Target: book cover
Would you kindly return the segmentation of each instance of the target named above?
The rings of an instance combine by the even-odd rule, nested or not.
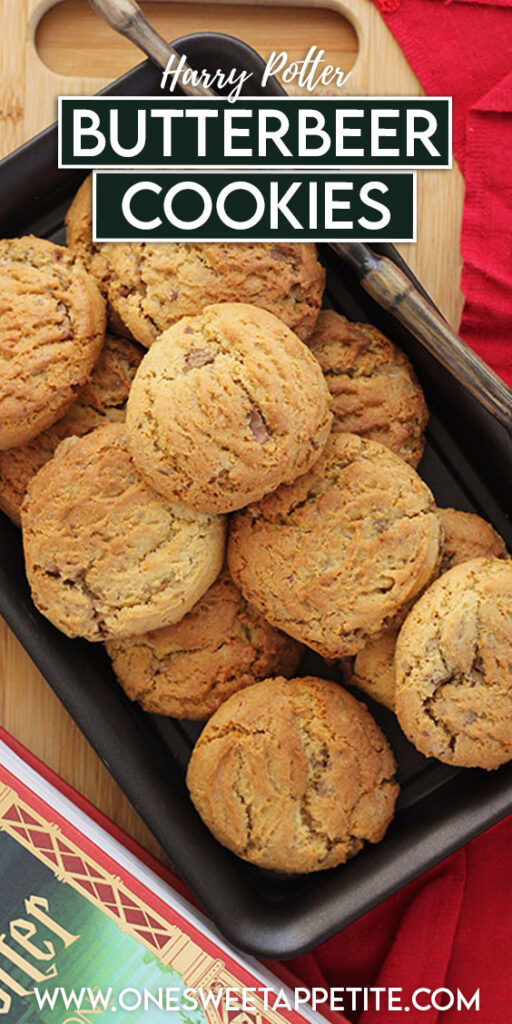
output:
[[[33,769],[0,740],[0,875],[3,883],[0,910],[0,1015],[18,1024],[88,1024],[97,1019],[173,1020],[178,1024],[299,1024],[301,1018],[278,981],[251,962],[243,960],[218,937],[200,914],[162,880]]]

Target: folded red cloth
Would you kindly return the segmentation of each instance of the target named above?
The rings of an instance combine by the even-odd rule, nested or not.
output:
[[[375,0],[427,94],[453,96],[453,144],[455,156],[464,174],[466,187],[461,243],[464,264],[461,284],[466,297],[460,328],[461,336],[512,386],[512,180],[510,169],[512,156],[512,2],[507,0],[461,2],[457,0]]]
[[[509,384],[512,380],[512,0],[470,0],[374,0],[428,94],[453,96],[454,152],[465,177],[466,189],[461,245],[464,261],[462,284],[466,299],[459,333]],[[300,982],[320,986],[379,986],[404,987],[404,1003],[416,987],[460,989],[466,997],[481,988],[481,1011],[409,1011],[408,1024],[456,1023],[466,1019],[479,1019],[484,1024],[511,1020],[512,976],[509,963],[512,950],[512,890],[509,883],[512,816],[312,952],[286,966]],[[396,1015],[371,1008],[359,1015],[360,1024],[382,1024]]]
[[[487,1024],[510,1021],[512,998],[510,959],[512,949],[512,888],[509,883],[509,868],[512,839],[512,817],[509,817],[308,955],[286,964],[289,983],[316,986],[378,986],[403,988],[403,1005],[408,1003],[414,991],[418,988],[460,990],[467,999],[480,987],[480,1012],[453,1009],[445,1011],[411,1009],[406,1016],[407,1024],[438,1024],[455,1024],[472,1018]],[[338,1021],[359,1019],[360,1024],[382,1024],[395,1018],[385,1010],[377,1011],[371,1006],[358,1017],[349,1012],[338,1015]],[[421,994],[420,1001],[429,1001],[429,994]],[[440,994],[440,1002],[447,1002],[448,997]]]

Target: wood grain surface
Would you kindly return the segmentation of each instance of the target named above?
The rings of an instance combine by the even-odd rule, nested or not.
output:
[[[0,0],[0,156],[4,156],[54,119],[58,94],[91,94],[140,61],[138,49],[106,27],[82,0]],[[420,95],[422,89],[371,0],[326,0],[325,4],[290,0],[290,4],[260,3],[175,3],[170,0],[158,0],[141,5],[156,27],[170,40],[190,32],[212,29],[241,37],[267,58],[273,49],[288,51],[290,60],[303,58],[313,43],[325,50],[328,61],[352,73],[342,95]],[[5,624],[0,620],[0,723],[109,816],[152,851],[159,853],[158,846]],[[452,325],[457,328],[461,309],[459,240],[464,187],[457,167],[450,170],[418,173],[418,243],[397,246]]]

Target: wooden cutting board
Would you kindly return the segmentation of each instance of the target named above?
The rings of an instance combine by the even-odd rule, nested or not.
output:
[[[5,155],[54,120],[58,94],[91,94],[139,62],[141,53],[131,44],[117,35],[92,12],[86,0],[0,0],[0,157]],[[157,0],[141,4],[150,20],[169,40],[194,31],[215,30],[241,37],[267,58],[273,50],[287,50],[290,60],[303,59],[312,43],[325,50],[328,61],[352,73],[340,95],[419,95],[423,91],[371,0],[315,0],[311,3],[295,0],[278,5],[271,0],[242,3],[176,3],[171,0]],[[159,852],[156,843],[5,624],[0,620],[0,723],[95,804],[153,852]],[[459,240],[463,197],[463,180],[456,166],[452,171],[418,172],[418,243],[397,246],[453,326],[457,326],[461,309]]]

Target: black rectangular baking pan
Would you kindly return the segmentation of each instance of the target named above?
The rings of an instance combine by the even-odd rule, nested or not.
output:
[[[369,701],[373,713],[388,736],[397,757],[402,788],[395,819],[382,844],[368,848],[346,865],[309,876],[279,877],[247,865],[219,845],[202,824],[188,798],[183,776],[198,726],[144,714],[123,695],[101,646],[67,639],[35,611],[25,578],[20,534],[6,518],[0,521],[0,611],[167,853],[174,865],[221,931],[238,948],[266,958],[288,958],[307,951],[361,915],[512,810],[512,763],[494,772],[458,770],[422,757],[408,744],[391,713]],[[512,547],[512,529],[509,518],[512,447],[508,435],[405,329],[370,300],[342,261],[328,248],[319,247],[327,269],[327,303],[355,320],[370,320],[408,352],[423,384],[432,413],[425,456],[420,469],[440,504],[477,512],[489,519]],[[63,215],[83,175],[57,169],[56,128],[50,128],[0,163],[0,235],[5,236],[33,233],[63,242]],[[234,66],[254,71],[250,94],[262,93],[257,83],[263,65],[255,53],[238,41],[209,32],[184,38],[176,44],[194,66],[228,70]],[[159,94],[159,73],[145,62],[105,90],[106,94]],[[310,655],[303,671],[332,676],[318,656]],[[393,247],[384,244],[379,248],[414,278]],[[266,89],[266,94],[279,94],[279,85]]]

